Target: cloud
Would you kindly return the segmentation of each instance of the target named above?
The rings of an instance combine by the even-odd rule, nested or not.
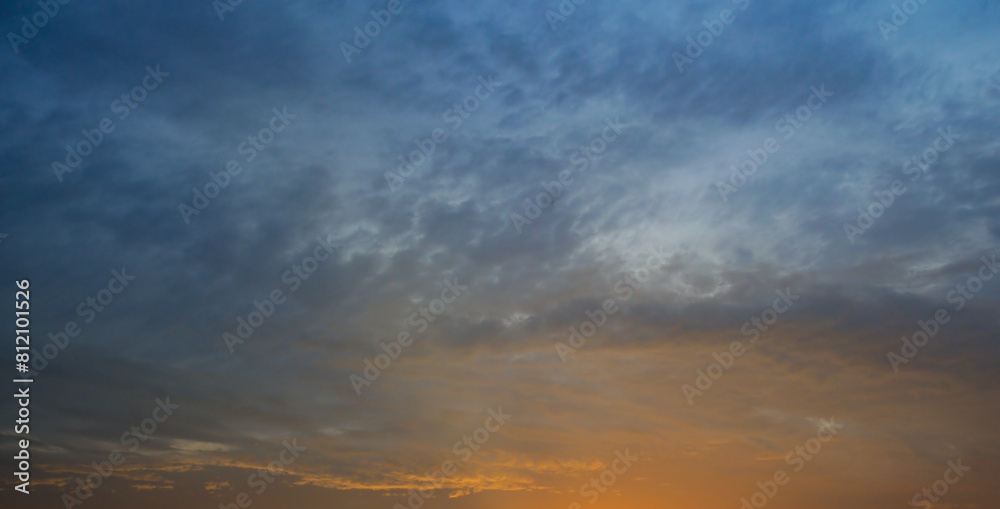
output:
[[[409,3],[350,64],[339,50],[385,1],[343,6],[304,1],[267,4],[243,2],[220,23],[210,2],[184,1],[123,11],[111,2],[70,3],[18,53],[0,52],[2,156],[0,275],[7,280],[32,279],[32,347],[40,352],[70,320],[83,329],[39,375],[32,439],[40,495],[30,503],[51,506],[71,480],[120,445],[120,435],[147,415],[154,398],[170,395],[184,406],[102,489],[105,507],[230,502],[285,439],[297,437],[311,449],[258,504],[382,506],[404,500],[496,404],[518,415],[444,489],[441,507],[567,504],[618,448],[633,447],[644,458],[633,479],[614,486],[616,500],[637,507],[661,507],[663,499],[705,507],[735,502],[812,432],[816,418],[840,416],[849,427],[800,477],[788,499],[821,507],[897,504],[947,460],[965,455],[987,474],[999,467],[994,432],[997,348],[991,338],[1000,286],[987,282],[949,327],[896,376],[885,358],[934,311],[997,250],[997,65],[990,64],[997,37],[987,2],[959,6],[928,2],[887,42],[876,23],[892,15],[891,3],[859,1],[836,4],[754,2],[681,74],[671,59],[728,3],[585,2],[553,31],[545,15],[560,2]],[[690,381],[787,287],[802,300],[691,408],[680,389]],[[653,248],[666,250],[670,260],[564,365],[554,350]],[[112,102],[140,82],[148,64],[171,73],[62,183],[51,166],[112,112]],[[419,334],[360,398],[348,381],[401,332],[453,277],[471,289]],[[231,354],[222,338],[276,288],[289,299]],[[771,136],[782,145],[737,192],[723,200],[715,187]],[[244,169],[187,225],[178,209],[233,159]],[[908,187],[855,244],[843,230],[896,179]],[[449,135],[397,190],[383,177],[438,127]],[[511,218],[566,169],[575,180],[519,234]],[[90,322],[77,310],[124,265],[137,279]],[[287,108],[297,118],[251,160],[238,147],[267,124],[274,108]],[[961,136],[914,181],[904,167],[949,126]],[[789,137],[777,127],[821,85],[835,94]],[[337,247],[294,291],[287,276],[329,236]],[[578,158],[611,118],[627,128],[581,171]],[[455,127],[455,111],[486,75],[504,83]],[[14,31],[38,6],[23,1],[0,9],[0,26]],[[995,499],[995,489],[970,479],[955,505]]]

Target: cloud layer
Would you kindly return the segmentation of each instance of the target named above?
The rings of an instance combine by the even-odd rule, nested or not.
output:
[[[994,2],[926,2],[899,24],[891,2],[527,2],[404,2],[382,27],[390,1],[337,6],[311,1],[242,4],[220,11],[211,1],[183,1],[126,8],[115,2],[68,2],[35,36],[0,53],[2,157],[0,273],[5,281],[32,279],[33,346],[39,354],[71,321],[81,330],[37,373],[32,402],[33,491],[29,499],[13,491],[8,477],[0,498],[14,507],[52,507],[114,449],[167,395],[180,406],[83,504],[112,508],[227,504],[246,491],[257,507],[386,507],[402,503],[449,459],[461,463],[427,507],[565,507],[590,500],[579,490],[627,449],[641,458],[598,498],[607,507],[736,507],[779,468],[791,476],[773,507],[903,507],[959,456],[974,469],[941,501],[955,507],[980,507],[997,498],[1000,445],[996,439],[999,281],[987,279],[1000,245],[999,157],[1000,71],[993,51],[1000,39]],[[785,455],[815,436],[820,419],[833,417],[845,427],[797,472]],[[736,340],[748,349],[691,404],[683,391]],[[308,449],[259,494],[247,481],[294,439]],[[890,357],[941,309],[951,318],[896,374]],[[513,416],[466,461],[454,449],[498,406]],[[40,6],[23,0],[0,8],[3,32],[18,33]],[[564,363],[556,347],[602,312],[606,317]],[[114,270],[135,278],[106,305],[99,302]],[[799,298],[764,327],[779,289]],[[374,37],[347,60],[343,49],[370,25]],[[69,152],[81,153],[80,164],[56,177]],[[150,90],[147,65],[165,72]],[[469,287],[450,302],[449,284]],[[4,430],[4,452],[14,452],[12,434]],[[105,117],[113,128],[94,141]],[[14,402],[2,401],[3,415],[14,415]],[[675,53],[692,59],[680,71]]]

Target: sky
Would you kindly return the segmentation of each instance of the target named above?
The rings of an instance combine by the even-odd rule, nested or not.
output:
[[[30,373],[17,373],[14,310],[5,306],[0,360],[12,391],[30,390],[30,432],[16,431],[21,398],[0,398],[1,506],[17,508],[296,508],[523,509],[906,508],[986,509],[1000,500],[1000,345],[1000,153],[1000,4],[992,0],[708,1],[211,1],[146,2],[15,0],[0,4],[0,163],[0,277],[9,307],[22,280],[30,289]],[[30,439],[30,486],[16,477],[20,439]]]

